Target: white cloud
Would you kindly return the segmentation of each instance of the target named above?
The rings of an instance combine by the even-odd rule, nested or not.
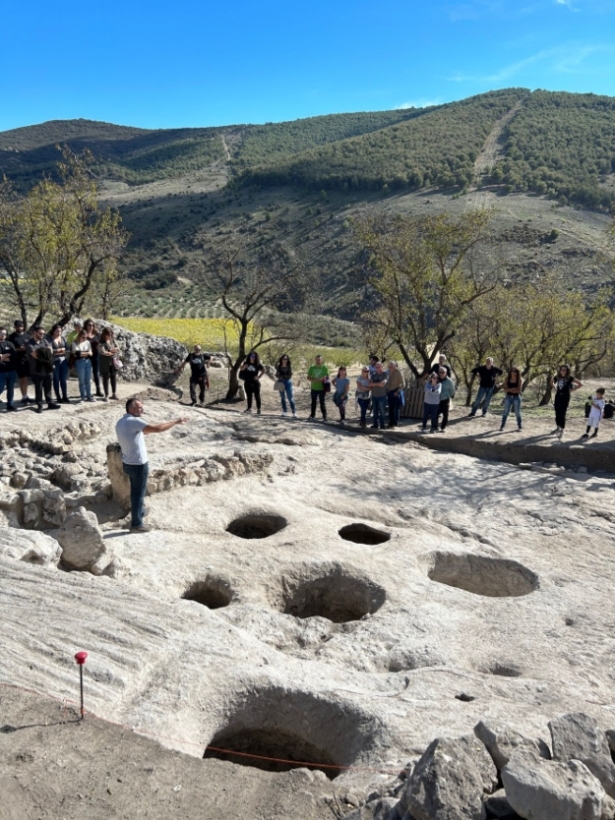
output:
[[[523,73],[524,70],[538,63],[544,64],[543,71],[549,71],[557,73],[573,73],[577,71],[586,58],[597,52],[608,50],[605,46],[597,45],[563,46],[551,49],[542,50],[523,59],[510,64],[489,75],[479,76],[466,75],[459,73],[445,79],[454,82],[466,82],[470,81],[477,82],[499,83],[510,80]]]

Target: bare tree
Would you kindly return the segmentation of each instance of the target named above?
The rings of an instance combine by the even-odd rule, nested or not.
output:
[[[305,331],[305,312],[310,303],[310,295],[314,291],[301,259],[292,251],[279,243],[263,247],[250,247],[242,234],[235,230],[228,235],[213,255],[205,260],[207,287],[221,303],[233,328],[237,341],[235,350],[228,350],[230,363],[228,389],[225,400],[230,401],[237,396],[239,385],[238,373],[241,365],[249,352],[280,341],[301,339]]]

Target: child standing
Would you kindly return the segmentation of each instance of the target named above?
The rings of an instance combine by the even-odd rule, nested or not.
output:
[[[582,437],[582,439],[594,438],[597,436],[601,418],[603,414],[605,403],[604,394],[605,396],[605,388],[598,388],[592,400],[586,432]],[[590,430],[594,427],[594,432],[590,435]]]
[[[345,367],[341,366],[338,370],[337,376],[332,380],[335,387],[335,392],[333,398],[334,402],[338,408],[340,415],[340,424],[344,426],[345,420],[345,412],[350,382],[347,376],[347,371]]]

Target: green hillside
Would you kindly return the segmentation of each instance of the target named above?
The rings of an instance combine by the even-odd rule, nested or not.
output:
[[[356,113],[322,116],[287,122],[246,127],[233,166],[239,172],[261,165],[272,163],[315,147],[359,135],[372,133],[388,126],[416,117],[424,112],[420,109],[401,109],[392,111]]]
[[[420,111],[412,117],[368,134],[350,138],[307,151],[288,159],[275,162],[244,172],[243,182],[264,185],[300,185],[305,187],[344,190],[379,189],[386,185],[391,189],[455,185],[462,188],[472,180],[474,162],[496,121],[503,116],[521,99],[529,95],[524,89],[510,89],[482,95],[460,102]]]
[[[491,178],[494,183],[505,183],[510,191],[531,191],[559,199],[561,203],[572,202],[588,208],[610,209],[615,201],[613,188],[607,177],[615,172],[615,98],[602,96],[537,91],[530,95],[505,130],[504,159],[496,165]]]

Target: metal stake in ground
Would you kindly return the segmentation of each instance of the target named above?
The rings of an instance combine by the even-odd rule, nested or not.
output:
[[[81,719],[83,719],[85,714],[84,705],[83,671],[83,667],[85,663],[88,656],[88,653],[84,651],[81,651],[75,654],[75,659],[79,667],[80,675],[80,702],[81,708],[80,712],[81,716]]]

